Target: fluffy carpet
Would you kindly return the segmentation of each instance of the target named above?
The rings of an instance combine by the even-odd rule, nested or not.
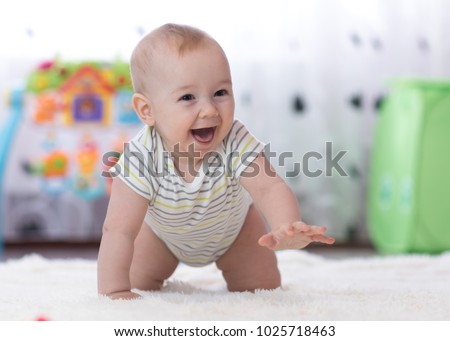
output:
[[[0,263],[0,320],[32,320],[41,314],[52,320],[263,320],[450,320],[450,252],[438,256],[416,255],[389,257],[378,257],[332,260],[313,255],[305,251],[286,251],[277,253],[284,284],[282,289],[253,293],[230,293],[226,291],[224,282],[219,271],[213,265],[203,268],[180,266],[161,292],[142,292],[144,299],[132,301],[113,301],[96,295],[96,262],[76,259],[62,260],[49,260],[37,255],[29,255],[17,260],[12,260]]]

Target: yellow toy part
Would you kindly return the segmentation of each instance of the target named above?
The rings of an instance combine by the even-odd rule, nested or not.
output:
[[[98,147],[95,141],[94,141],[89,133],[85,133],[83,137],[82,144],[76,154],[77,163],[79,168],[80,173],[82,176],[86,176],[90,175],[94,173],[99,160],[99,152]]]

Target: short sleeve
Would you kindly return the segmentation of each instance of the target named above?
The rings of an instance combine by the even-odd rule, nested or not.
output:
[[[225,149],[227,161],[227,173],[232,174],[234,178],[239,178],[242,173],[261,153],[264,149],[264,145],[249,132],[242,122],[235,120],[225,142]]]
[[[118,177],[127,185],[138,194],[151,201],[155,192],[155,182],[152,176],[153,172],[153,153],[143,141],[145,137],[146,131],[143,131],[124,145],[124,150],[116,164],[110,170],[110,174],[114,177]]]

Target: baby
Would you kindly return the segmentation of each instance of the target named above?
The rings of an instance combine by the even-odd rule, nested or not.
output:
[[[311,226],[301,221],[297,202],[293,192],[277,174],[263,155],[264,146],[233,116],[235,107],[230,69],[226,55],[218,43],[206,33],[193,27],[167,24],[146,35],[136,47],[131,58],[131,74],[135,93],[132,100],[133,107],[145,126],[127,145],[119,161],[110,171],[114,178],[110,200],[104,224],[98,260],[98,292],[111,298],[133,299],[140,296],[131,289],[159,290],[164,282],[175,270],[179,262],[194,266],[202,266],[214,262],[221,271],[230,291],[253,291],[257,289],[273,289],[282,285],[274,250],[303,248],[312,242],[333,244],[335,240],[325,234],[325,227]],[[266,231],[266,222],[271,232]]]

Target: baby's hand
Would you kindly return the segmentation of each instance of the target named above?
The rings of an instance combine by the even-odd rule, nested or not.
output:
[[[300,249],[305,247],[312,242],[320,242],[326,244],[334,244],[335,239],[326,235],[325,236],[326,227],[312,226],[300,221],[283,225],[276,230],[262,236],[258,241],[259,245],[266,247],[272,250],[295,249]]]

